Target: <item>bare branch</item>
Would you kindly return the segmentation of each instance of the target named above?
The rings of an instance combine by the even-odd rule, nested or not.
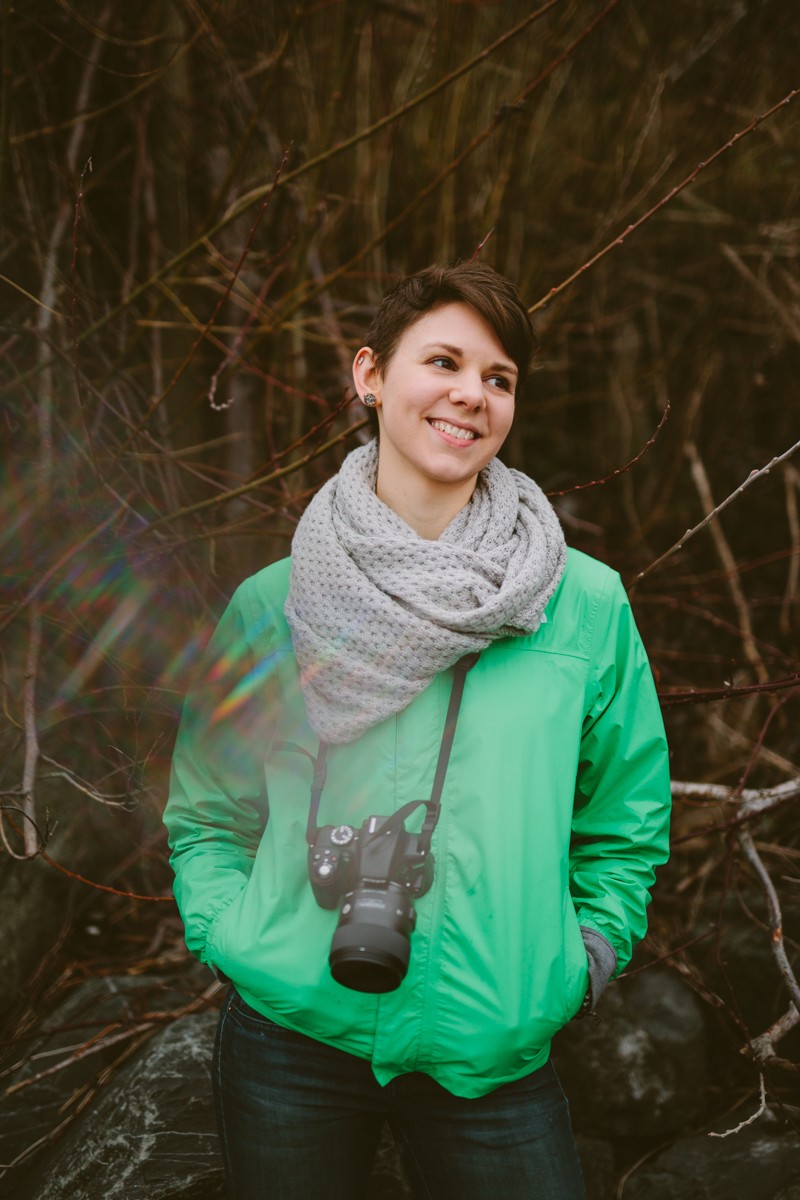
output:
[[[710,524],[710,530],[716,550],[726,574],[727,581],[738,616],[745,657],[755,670],[759,681],[763,683],[768,679],[769,674],[755,643],[749,609],[745,598],[737,565],[729,544],[719,522],[716,518]],[[710,485],[704,464],[693,440],[687,440],[684,450],[689,461],[692,477],[702,504],[706,511],[713,511],[715,507]]]
[[[3,223],[3,213],[5,201],[5,183],[8,159],[13,89],[12,53],[13,45],[12,29],[13,9],[11,3],[3,3],[2,8],[2,79],[0,83],[0,227]]]
[[[664,707],[689,703],[707,703],[732,699],[759,693],[773,692],[800,687],[800,671],[784,678],[767,680],[763,683],[737,686],[732,685],[720,688],[700,689],[692,689],[676,691],[662,690],[659,694],[660,704]]]
[[[749,1045],[742,1047],[740,1054],[751,1053],[756,1062],[760,1065],[765,1065],[776,1058],[775,1044],[785,1036],[800,1023],[800,1012],[793,1002],[784,1014],[763,1033],[751,1039]]]
[[[28,648],[23,691],[23,719],[25,734],[25,756],[22,782],[24,823],[23,836],[25,857],[33,857],[41,850],[35,823],[35,784],[40,751],[38,737],[36,703],[36,686],[42,641],[41,611],[37,602],[30,607]]]
[[[116,1044],[138,1036],[147,1031],[153,1031],[156,1027],[155,1022],[143,1022],[129,1028],[104,1036],[100,1035],[97,1039],[83,1045],[67,1057],[50,1067],[35,1073],[7,1087],[4,1093],[6,1097],[13,1095],[42,1080],[58,1073],[73,1064]]]
[[[737,840],[749,864],[755,873],[767,901],[771,936],[772,950],[777,966],[796,1008],[800,1009],[800,986],[789,962],[784,943],[780,902],[772,880],[761,859],[748,829],[740,829],[737,834]]]
[[[800,473],[793,464],[786,464],[784,469],[787,521],[791,538],[792,553],[789,562],[785,593],[782,601],[779,622],[781,632],[789,633],[791,625],[791,611],[793,606],[797,605],[800,594],[800,513],[798,509],[798,495],[800,495]]]
[[[738,803],[739,811],[751,816],[756,816],[781,804],[800,798],[800,776],[769,788],[757,789],[744,789],[739,792],[734,788],[719,784],[696,782],[672,781],[671,788],[673,798],[708,800],[721,803]]]
[[[272,183],[264,195],[261,205],[248,233],[238,261],[231,275],[227,286],[219,298],[209,319],[203,327],[188,353],[175,372],[165,391],[155,398],[139,422],[119,449],[118,454],[122,453],[147,423],[158,407],[164,402],[186,370],[209,331],[221,309],[227,300],[240,274],[250,250],[253,239],[277,187],[290,151],[286,150],[275,172]]]
[[[754,482],[770,473],[774,467],[788,460],[800,447],[800,441],[796,441],[788,450],[776,456],[762,468],[754,469],[740,485],[723,501],[712,510],[696,525],[686,531],[680,539],[648,566],[636,575],[631,585],[631,589],[680,549],[701,530],[710,524],[722,512],[745,492]]]
[[[624,232],[611,241],[563,281],[550,289],[546,295],[528,308],[530,314],[545,308],[553,299],[625,241],[632,234],[640,228],[695,180],[699,174],[778,111],[790,103],[800,92],[800,88],[795,88],[782,99],[752,121],[704,160],[697,165],[692,172],[640,218],[627,226]]]
[[[724,1138],[737,1133],[757,1120],[766,1110],[766,1093],[765,1080],[763,1074],[760,1074],[760,1104],[757,1110],[748,1118],[742,1121],[734,1127],[722,1133],[710,1132],[707,1136],[712,1137]]]
[[[724,822],[692,830],[687,833],[672,838],[671,845],[675,846],[694,839],[717,833],[725,833],[748,822],[754,818],[780,807],[784,804],[800,798],[800,776],[771,788],[757,789],[739,789],[711,783],[691,783],[675,781],[671,784],[673,798],[704,800],[726,804],[737,804],[736,815]]]
[[[368,423],[366,419],[353,425],[316,447],[302,458],[255,479],[237,488],[231,489],[216,496],[185,507],[176,512],[157,519],[142,527],[138,532],[151,531],[185,516],[219,505],[277,480],[298,470],[351,436]]]
[[[737,271],[765,301],[783,324],[792,338],[800,344],[800,323],[794,315],[789,305],[783,303],[776,294],[752,273],[731,245],[723,244],[721,248],[724,255]]]
[[[623,465],[614,469],[608,474],[596,480],[570,486],[557,491],[549,491],[545,494],[551,497],[557,497],[603,485],[620,475],[627,473],[650,449],[654,445],[664,426],[670,414],[671,408],[668,400],[662,415],[654,432],[637,453],[627,462]]]

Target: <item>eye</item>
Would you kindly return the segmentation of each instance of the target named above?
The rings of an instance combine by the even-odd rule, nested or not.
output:
[[[510,380],[506,377],[502,375],[493,375],[487,378],[487,382],[498,388],[509,392],[512,391]]]
[[[455,364],[450,356],[438,355],[430,359],[431,365],[439,366],[449,370],[455,369]]]

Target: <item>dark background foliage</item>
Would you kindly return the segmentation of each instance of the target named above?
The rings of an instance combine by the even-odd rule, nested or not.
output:
[[[785,0],[551,1],[537,11],[522,3],[328,1],[293,4],[188,0],[132,5],[4,2],[0,196],[2,211],[2,601],[4,711],[1,761],[6,868],[31,871],[49,859],[122,893],[115,896],[75,884],[73,913],[92,905],[148,923],[165,908],[123,894],[166,894],[169,879],[159,827],[171,738],[195,657],[238,579],[286,552],[306,500],[365,432],[348,367],[379,296],[403,272],[478,254],[518,281],[541,338],[537,365],[504,456],[552,491],[571,543],[616,566],[629,586],[665,705],[676,779],[703,786],[677,790],[676,853],[662,877],[647,954],[668,957],[714,1006],[713,962],[681,953],[711,896],[716,935],[747,917],[723,897],[756,882],[724,825],[740,813],[740,789],[790,786],[787,800],[752,824],[762,859],[789,907],[797,896],[798,662],[799,472],[788,457],[743,492],[723,515],[655,566],[661,555],[751,475],[797,443],[800,352],[800,98],[748,128],[797,86],[798,13]],[[733,1047],[753,1034],[728,993],[717,1006]],[[785,1011],[788,984],[776,966],[774,1014]],[[611,249],[567,287],[560,286],[607,245]],[[687,188],[655,207],[702,164]]]

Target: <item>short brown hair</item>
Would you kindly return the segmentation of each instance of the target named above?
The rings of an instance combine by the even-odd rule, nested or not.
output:
[[[522,389],[528,373],[535,342],[535,338],[529,316],[518,295],[515,285],[488,265],[475,261],[465,261],[453,266],[432,265],[404,278],[389,291],[382,301],[366,334],[365,344],[372,349],[376,366],[382,376],[404,331],[428,312],[449,303],[464,303],[474,309],[492,329],[498,340],[517,367],[519,374],[518,391]]]

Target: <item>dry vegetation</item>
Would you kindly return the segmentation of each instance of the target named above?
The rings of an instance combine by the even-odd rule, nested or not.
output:
[[[799,17],[785,0],[551,1],[544,4],[336,0],[288,5],[222,0],[87,6],[3,0],[4,77],[0,126],[2,240],[3,625],[2,826],[4,858],[40,856],[80,872],[69,829],[104,830],[106,858],[92,860],[93,879],[123,894],[165,895],[169,883],[158,825],[171,738],[192,663],[234,583],[284,552],[307,498],[365,430],[349,389],[349,362],[375,303],[394,276],[431,262],[480,254],[520,282],[541,334],[540,360],[506,456],[554,493],[571,543],[615,565],[629,584],[666,710],[677,782],[674,857],[661,881],[647,953],[675,965],[718,1013],[722,1042],[751,1056],[741,1087],[757,1092],[760,1072],[779,1097],[796,1067],[798,893],[800,485],[797,462],[800,356],[800,101],[796,51]],[[727,933],[750,921],[770,953],[769,1012],[751,1016],[724,968]],[[698,523],[745,483],[719,519]]]

